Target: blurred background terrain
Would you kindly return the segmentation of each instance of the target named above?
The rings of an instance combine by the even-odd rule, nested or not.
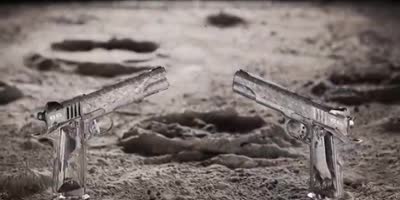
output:
[[[148,98],[139,104],[128,106],[109,116],[113,121],[113,128],[106,134],[91,139],[88,157],[88,189],[94,199],[192,200],[203,199],[306,199],[308,184],[308,147],[287,135],[282,128],[282,116],[233,93],[231,88],[233,73],[240,68],[280,84],[300,94],[333,106],[347,106],[354,116],[356,125],[352,132],[353,136],[364,141],[359,144],[340,144],[344,164],[345,189],[356,199],[368,200],[379,199],[400,199],[400,106],[400,29],[399,23],[400,7],[390,2],[282,1],[241,1],[219,2],[197,1],[75,1],[37,3],[26,1],[21,3],[3,4],[0,11],[0,199],[49,199],[51,195],[49,189],[53,147],[48,139],[31,136],[44,132],[45,125],[34,119],[33,111],[45,105],[47,101],[68,99],[83,93],[87,93],[156,66],[165,66],[171,89]]]

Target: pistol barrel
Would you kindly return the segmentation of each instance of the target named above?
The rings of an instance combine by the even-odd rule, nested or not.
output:
[[[80,96],[76,98],[80,103],[83,114],[90,113],[100,108],[104,109],[106,114],[107,113],[111,112],[120,107],[127,105],[151,95],[167,89],[169,84],[166,78],[166,70],[162,67],[158,67],[134,77],[129,78],[123,81],[113,85],[106,86],[99,90],[89,94]],[[74,98],[73,100],[68,102],[74,102]]]
[[[162,67],[158,67],[149,71],[122,81],[115,84],[106,86],[101,89],[91,93],[78,96],[69,100],[64,101],[60,103],[56,102],[48,102],[44,112],[39,113],[38,118],[45,121],[50,129],[51,130],[68,121],[79,117],[94,118],[111,112],[120,107],[127,105],[168,88],[169,84],[166,78],[166,70]]]

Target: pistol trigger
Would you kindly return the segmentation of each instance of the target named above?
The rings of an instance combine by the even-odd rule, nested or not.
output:
[[[89,130],[88,128],[90,135],[95,135],[100,134],[100,129],[98,125],[96,120],[95,119],[91,121],[89,125]]]
[[[104,126],[104,122],[102,119],[99,123],[96,119],[90,121],[88,128],[89,134],[92,135],[97,135],[105,133],[109,131],[113,126],[113,122],[110,117],[107,117],[108,120],[110,125],[106,128],[102,127]],[[101,126],[102,128],[99,127]]]

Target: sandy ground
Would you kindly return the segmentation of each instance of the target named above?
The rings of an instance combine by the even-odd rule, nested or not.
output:
[[[398,26],[399,9],[395,6],[376,4],[361,5],[263,2],[251,3],[150,3],[125,2],[121,3],[108,3],[7,6],[0,8],[0,82],[0,173],[0,199],[49,199],[51,195],[47,187],[51,165],[52,149],[47,140],[34,138],[30,134],[43,132],[43,125],[32,118],[32,113],[48,101],[68,99],[79,94],[90,92],[147,68],[160,65],[167,69],[170,88],[137,104],[128,106],[109,116],[114,122],[113,128],[106,134],[91,139],[88,160],[88,192],[95,199],[166,199],[170,200],[209,199],[306,199],[308,183],[308,147],[287,136],[279,125],[282,116],[233,93],[231,88],[233,73],[241,68],[276,82],[304,95],[335,106],[348,106],[355,118],[356,126],[352,131],[353,137],[363,139],[361,144],[340,144],[341,153],[345,162],[345,190],[357,199],[400,199],[400,122],[399,118],[400,82],[400,34]],[[222,12],[242,17],[243,21],[232,27],[217,27],[207,22],[207,17]],[[138,136],[131,140],[120,140],[129,136]],[[136,41],[154,42],[144,44]]]

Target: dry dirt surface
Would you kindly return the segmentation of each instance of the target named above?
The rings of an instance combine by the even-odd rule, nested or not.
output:
[[[353,137],[363,139],[360,144],[339,144],[344,162],[345,190],[357,200],[391,200],[400,199],[400,56],[399,7],[387,4],[363,4],[295,2],[205,3],[195,1],[190,3],[178,2],[167,3],[163,2],[73,3],[2,6],[0,12],[0,199],[48,199],[52,196],[49,189],[52,158],[52,143],[49,139],[32,135],[45,132],[44,124],[36,121],[32,113],[48,101],[68,99],[83,93],[87,93],[155,66],[163,66],[167,69],[170,88],[139,103],[125,107],[104,118],[105,125],[110,117],[114,125],[109,132],[91,139],[88,155],[88,189],[93,199],[184,200],[215,199],[227,200],[306,199],[308,184],[308,147],[287,135],[282,128],[282,116],[233,93],[231,88],[233,73],[240,68],[281,84],[301,94],[334,106],[347,106],[354,115],[356,126],[352,131]]]

